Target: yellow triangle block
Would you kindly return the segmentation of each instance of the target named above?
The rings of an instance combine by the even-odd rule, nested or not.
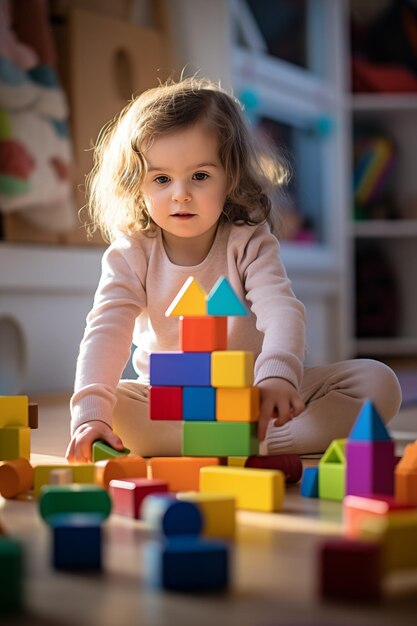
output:
[[[191,276],[186,281],[168,308],[165,313],[165,317],[178,316],[207,316],[206,299],[207,294],[199,283]]]

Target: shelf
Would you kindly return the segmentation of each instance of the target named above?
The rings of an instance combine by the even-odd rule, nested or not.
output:
[[[417,237],[417,219],[409,220],[374,220],[354,222],[352,226],[353,235],[357,237],[370,238],[394,238]]]
[[[390,356],[406,356],[417,355],[417,337],[392,337],[388,338],[371,338],[355,339],[355,352],[359,355]]]
[[[355,111],[371,111],[375,110],[384,111],[417,111],[417,94],[392,94],[381,93],[377,94],[363,94],[353,95],[351,98],[351,108]]]

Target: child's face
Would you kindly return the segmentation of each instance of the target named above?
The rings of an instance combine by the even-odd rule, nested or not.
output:
[[[200,122],[190,127],[157,137],[145,153],[148,169],[143,188],[144,199],[150,215],[154,221],[173,242],[177,238],[201,238],[203,245],[211,241],[224,205],[227,187],[227,176],[218,156],[218,142],[215,133],[210,131]]]

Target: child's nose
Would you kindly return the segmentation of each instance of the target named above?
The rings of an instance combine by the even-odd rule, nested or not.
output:
[[[178,202],[180,203],[190,201],[191,197],[190,193],[186,184],[182,183],[178,183],[174,185],[172,197],[173,201]]]

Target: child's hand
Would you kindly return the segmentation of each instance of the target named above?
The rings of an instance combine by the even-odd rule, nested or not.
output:
[[[103,440],[117,450],[122,451],[124,446],[121,440],[112,430],[107,424],[99,420],[95,420],[81,425],[76,429],[66,451],[66,458],[69,463],[80,463],[91,462],[92,458],[92,445],[97,440]]]
[[[270,378],[262,381],[257,385],[260,389],[261,395],[261,405],[259,422],[258,427],[258,437],[260,441],[264,441],[269,420],[275,418],[274,426],[280,426],[284,424],[300,414],[304,410],[305,406],[298,392],[290,382],[282,378]]]

